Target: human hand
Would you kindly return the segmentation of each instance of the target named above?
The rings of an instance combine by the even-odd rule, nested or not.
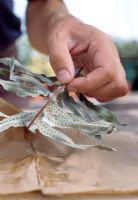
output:
[[[48,1],[30,1],[28,5],[27,12],[27,29],[29,38],[34,47],[43,53],[48,53],[50,60],[52,66],[58,78],[61,83],[68,83],[68,90],[79,92],[87,95],[91,97],[94,97],[100,101],[107,101],[126,94],[128,90],[124,71],[119,59],[117,51],[110,37],[95,27],[87,25],[83,23],[79,20],[71,15],[70,15],[63,2],[58,0]],[[83,67],[83,77],[75,78],[74,80],[75,70],[75,66]]]
[[[110,37],[95,27],[84,24],[74,17],[70,15],[57,21],[53,25],[50,32],[47,38],[47,46],[48,52],[50,59],[51,64],[60,82],[65,83],[69,83],[67,88],[71,91],[79,92],[84,94],[90,97],[93,97],[102,102],[104,101],[108,101],[126,94],[128,90],[127,82],[125,77],[125,73],[120,61],[117,51]],[[75,66],[83,67],[83,77],[73,79],[74,77]]]

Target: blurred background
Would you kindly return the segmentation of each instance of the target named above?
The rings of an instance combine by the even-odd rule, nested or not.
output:
[[[104,1],[98,0],[90,0],[80,1],[78,5],[78,0],[64,0],[70,12],[74,15],[79,18],[86,23],[93,25],[97,27],[105,32],[111,36],[115,43],[118,49],[121,60],[126,72],[130,87],[133,90],[138,90],[138,28],[137,24],[138,14],[137,7],[138,9],[138,0],[102,0]],[[22,63],[31,67],[33,71],[50,74],[52,73],[48,60],[48,57],[44,56],[45,55],[40,54],[31,47],[28,41],[25,28],[25,13],[27,2],[26,0],[14,0],[14,10],[17,16],[21,18],[22,22],[22,28],[23,34],[17,42],[19,50],[19,58]]]

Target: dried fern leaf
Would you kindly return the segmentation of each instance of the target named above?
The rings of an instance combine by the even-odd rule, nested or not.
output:
[[[55,85],[59,85],[56,83],[54,84],[51,80],[46,77],[45,77],[42,75],[36,74],[30,71],[24,67],[17,61],[12,58],[3,58],[5,59],[0,59],[0,63],[5,64],[7,68],[6,69],[7,74],[9,74],[9,77],[6,78],[9,80],[4,80],[0,79],[0,83],[3,87],[5,90],[14,92],[18,95],[23,97],[30,96],[34,97],[42,95],[43,96],[47,96],[52,94],[53,93],[49,91],[49,89],[44,86],[44,83],[46,83],[50,86]],[[2,68],[1,67],[1,71],[3,72],[6,70]]]
[[[4,64],[5,65],[9,68],[10,74],[10,80],[14,80],[13,81],[25,74],[36,79],[37,80],[42,83],[46,83],[50,86],[57,85],[57,86],[61,84],[55,79],[54,82],[52,78],[49,78],[44,75],[34,73],[30,71],[30,70],[23,66],[23,65],[13,58],[0,58],[0,63]]]
[[[119,121],[115,115],[108,110],[100,106],[94,104],[86,99],[83,95],[79,94],[77,96],[77,100],[74,100],[68,93],[65,86],[61,86],[61,84],[57,81],[55,77],[48,78],[44,75],[38,74],[32,72],[17,61],[12,58],[4,58],[0,59],[0,63],[6,65],[7,67],[0,66],[0,74],[7,75],[7,79],[0,78],[0,85],[2,85],[5,90],[13,92],[22,97],[31,96],[33,97],[41,95],[47,97],[51,96],[53,98],[48,103],[44,110],[42,110],[34,121],[33,120],[36,115],[36,112],[21,112],[15,115],[10,116],[0,113],[0,117],[5,118],[0,121],[0,133],[7,129],[11,127],[29,127],[29,130],[35,133],[37,129],[42,134],[58,142],[60,142],[71,147],[76,148],[84,149],[90,147],[95,147],[99,149],[108,150],[115,150],[110,147],[108,147],[103,143],[103,139],[105,135],[110,133],[115,130],[117,125],[120,125]],[[98,141],[98,144],[94,145],[80,144],[75,144],[74,141],[62,132],[63,127],[65,129],[74,129],[79,130],[80,133],[91,138],[95,137]],[[44,87],[46,83],[47,87]],[[30,127],[29,125],[33,121]]]
[[[95,105],[91,102],[86,99],[83,95],[79,94],[79,98],[83,105],[86,105],[87,109],[88,107],[90,111],[91,109],[97,116],[98,117],[108,122],[111,122],[115,124],[120,124],[119,121],[115,115],[116,114],[114,114],[107,109],[101,106],[97,105]]]
[[[35,113],[36,112],[20,112],[20,113],[10,116],[8,116],[2,113],[0,116],[5,117],[5,118],[0,121],[0,132],[2,132],[6,130],[11,127],[25,127],[27,122],[28,122],[33,119],[31,118],[34,117]]]

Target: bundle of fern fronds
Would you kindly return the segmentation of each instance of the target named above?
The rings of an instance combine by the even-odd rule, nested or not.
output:
[[[8,117],[5,113],[0,113],[0,116],[4,118],[0,122],[0,133],[11,127],[27,127],[32,133],[36,133],[38,131],[42,134],[48,137],[71,147],[76,148],[84,149],[92,146],[100,149],[115,150],[109,147],[104,144],[103,139],[106,134],[112,133],[116,128],[120,124],[116,116],[108,110],[99,105],[95,105],[82,95],[77,93],[75,99],[67,93],[66,87],[60,84],[55,77],[46,77],[45,75],[33,73],[13,58],[2,58],[0,61],[0,85],[2,85],[5,90],[13,92],[22,97],[30,96],[33,97],[40,96],[44,96],[47,100],[46,104],[40,112],[34,111],[24,111]],[[63,133],[63,129],[76,129],[81,133],[91,138],[91,139],[96,138],[97,140],[97,145],[77,144],[69,137]]]

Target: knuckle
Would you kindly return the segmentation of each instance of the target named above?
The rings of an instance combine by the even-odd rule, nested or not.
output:
[[[61,42],[62,39],[63,41],[64,36],[64,32],[60,30],[56,30],[58,31],[55,31],[54,38],[55,36],[56,40]]]
[[[58,48],[56,47],[60,44],[63,44],[63,41],[67,40],[66,39],[66,35],[65,31],[61,31],[61,30],[56,29],[52,31],[48,37],[48,41],[47,39],[49,46],[49,50],[51,50],[53,48]]]
[[[113,41],[111,37],[107,34],[103,32],[102,33],[102,37],[104,40],[105,41],[111,44],[113,44]]]
[[[128,92],[129,91],[127,82],[125,80],[122,84],[122,82],[118,82],[116,85],[116,90],[118,94],[118,96],[125,96]]]
[[[105,34],[105,38],[107,42],[113,46],[115,46],[113,41],[111,37],[109,35]]]
[[[48,38],[49,48],[50,49],[53,48],[54,45],[56,49],[57,42],[58,44],[61,39],[60,38],[60,36],[61,38],[60,33],[53,32]],[[50,48],[50,47],[51,47],[52,48]]]
[[[114,71],[110,69],[105,69],[105,76],[108,81],[113,81],[115,76]]]

